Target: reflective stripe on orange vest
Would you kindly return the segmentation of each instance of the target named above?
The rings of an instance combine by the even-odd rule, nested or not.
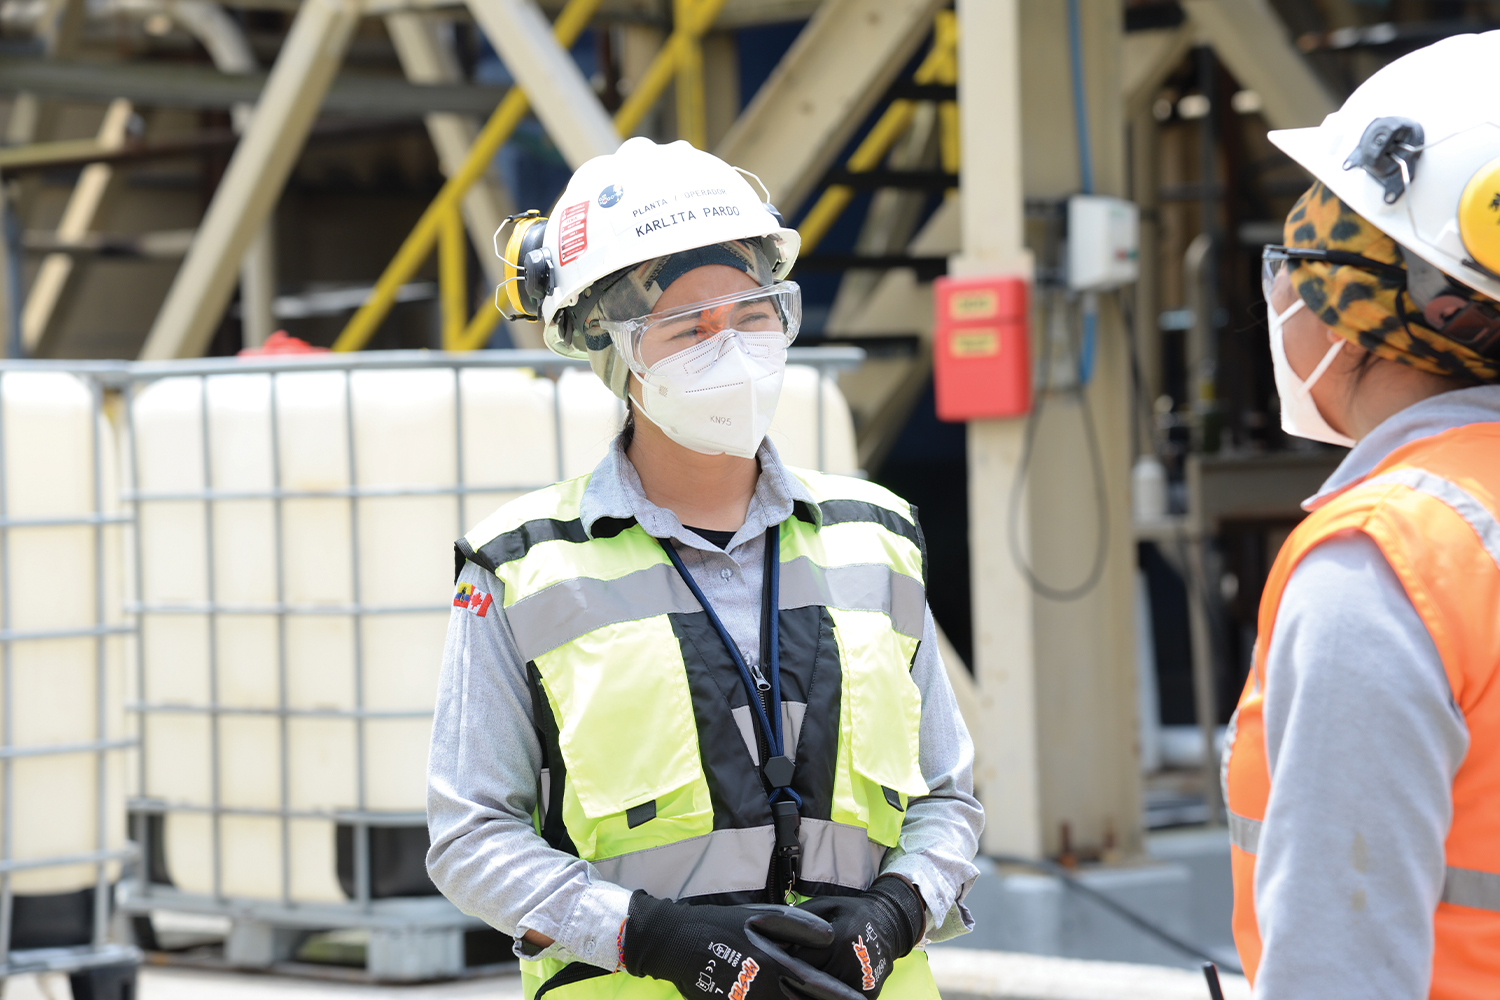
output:
[[[1263,591],[1254,664],[1236,711],[1224,769],[1235,890],[1234,935],[1245,969],[1253,982],[1263,949],[1254,898],[1255,865],[1272,785],[1265,745],[1262,711],[1265,688],[1276,680],[1266,675],[1268,653],[1281,597],[1294,569],[1318,544],[1342,532],[1361,531],[1379,546],[1430,634],[1470,734],[1470,749],[1452,782],[1453,818],[1445,845],[1447,868],[1444,888],[1434,918],[1435,939],[1431,996],[1437,1000],[1467,1000],[1500,996],[1500,676],[1500,423],[1468,425],[1415,441],[1391,453],[1366,479],[1320,506],[1291,534],[1278,556]]]

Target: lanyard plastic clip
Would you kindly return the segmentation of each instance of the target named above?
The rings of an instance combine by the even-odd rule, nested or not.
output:
[[[775,836],[775,851],[780,862],[779,869],[786,879],[785,891],[789,898],[797,881],[801,851],[799,835],[800,819],[798,803],[790,798],[784,798],[771,804]]]

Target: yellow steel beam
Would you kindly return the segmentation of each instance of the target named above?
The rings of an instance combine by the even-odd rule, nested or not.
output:
[[[674,0],[675,24],[673,32],[614,117],[615,126],[622,136],[629,136],[675,78],[678,86],[677,99],[679,134],[699,148],[706,147],[706,110],[703,92],[702,54],[699,39],[711,26],[726,0]],[[482,302],[462,332],[456,336],[454,350],[471,350],[483,347],[498,320],[492,304],[487,300]]]
[[[699,149],[705,148],[707,144],[706,106],[704,92],[703,53],[699,35],[693,35],[678,46],[677,53],[675,83],[676,111],[678,137],[686,140]],[[674,24],[690,23],[699,0],[674,0]]]
[[[0,171],[48,164],[57,160],[75,160],[94,155],[107,156],[116,149],[95,139],[76,139],[36,143],[0,149]]]
[[[622,136],[630,136],[677,76],[684,61],[693,62],[693,53],[697,52],[698,77],[701,88],[701,51],[698,40],[708,31],[726,0],[675,0],[676,21],[673,32],[614,117],[616,127]],[[703,108],[701,89],[698,94],[698,108]],[[682,109],[682,97],[679,93],[679,115]],[[701,148],[704,142],[694,141]],[[706,139],[706,124],[703,133]]]
[[[448,214],[457,209],[468,190],[483,174],[500,148],[529,111],[529,100],[519,87],[512,87],[484,127],[460,169],[451,175],[399,249],[364,305],[357,311],[333,345],[335,351],[359,350],[367,343],[394,304],[398,290],[412,277],[429,255]],[[592,18],[601,0],[570,0],[553,24],[554,35],[564,48],[570,48]]]
[[[894,100],[847,161],[846,168],[852,172],[868,172],[877,168],[911,123],[915,108],[913,100]],[[917,84],[947,83],[956,80],[957,67],[956,56],[958,29],[953,11],[943,11],[936,16],[932,49],[912,76]],[[804,218],[799,228],[803,255],[815,248],[853,198],[854,189],[843,185],[833,185],[826,189]],[[951,160],[957,160],[956,125],[952,141]],[[951,162],[945,133],[944,168]]]
[[[464,328],[465,318],[468,314],[466,262],[466,239],[462,217],[458,207],[454,206],[445,211],[441,226],[439,245],[439,265],[440,295],[443,319],[442,338],[445,350],[454,350]]]

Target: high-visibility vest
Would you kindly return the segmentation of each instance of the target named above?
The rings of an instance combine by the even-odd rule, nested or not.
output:
[[[1233,720],[1225,774],[1234,884],[1233,934],[1245,969],[1253,981],[1263,951],[1254,901],[1255,856],[1271,787],[1262,715],[1265,692],[1278,678],[1266,675],[1267,657],[1283,591],[1298,563],[1321,542],[1341,532],[1361,531],[1378,544],[1432,638],[1470,736],[1470,748],[1452,783],[1453,820],[1445,843],[1446,879],[1435,915],[1435,946],[1430,996],[1436,1000],[1470,1000],[1500,996],[1500,518],[1500,422],[1463,426],[1409,443],[1390,454],[1368,477],[1314,511],[1288,538],[1274,563],[1263,593],[1254,663]]]
[[[525,496],[501,508],[458,543],[459,555],[493,572],[503,585],[501,605],[529,674],[545,759],[535,823],[549,844],[588,860],[606,880],[663,898],[722,903],[765,902],[775,833],[766,792],[742,732],[755,732],[748,697],[722,641],[657,539],[631,520],[599,519],[586,534],[579,516],[587,475]],[[925,617],[924,549],[911,507],[879,485],[790,469],[807,487],[821,512],[821,530],[803,509],[779,526],[779,661],[786,747],[796,746],[793,788],[801,797],[799,893],[852,894],[871,884],[888,849],[897,845],[908,799],[928,793],[919,765],[920,693],[909,675]],[[540,991],[552,1000],[671,1000],[679,995],[669,983],[550,960],[522,963],[528,1000]],[[894,998],[938,998],[924,956],[915,952],[893,970]]]

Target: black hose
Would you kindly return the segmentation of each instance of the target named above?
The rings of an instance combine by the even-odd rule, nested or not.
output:
[[[1243,974],[1242,968],[1231,962],[1226,962],[1181,939],[1081,881],[1061,865],[1051,861],[1004,855],[991,856],[995,863],[1027,868],[1059,879],[1065,887],[1091,900],[1138,929],[1189,956],[1204,962],[1215,963],[1236,974]]]

